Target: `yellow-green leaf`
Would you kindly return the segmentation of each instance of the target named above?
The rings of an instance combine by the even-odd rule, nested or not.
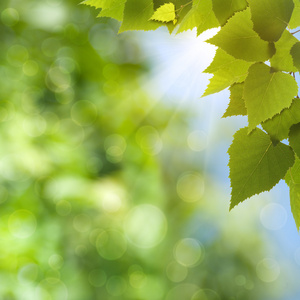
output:
[[[170,2],[171,3],[167,3],[159,7],[154,13],[150,19],[151,20],[153,20],[163,22],[170,22],[175,20],[176,19],[175,8],[174,4]]]
[[[296,225],[298,231],[299,231],[300,223],[300,160],[297,156],[294,164],[293,167],[288,170],[285,179],[286,182],[290,188],[290,201],[291,209]]]
[[[278,183],[280,179],[283,179],[287,171],[293,164],[295,159],[292,149],[287,145],[280,143],[274,146],[268,135],[258,128],[248,135],[248,128],[241,128],[234,136],[233,142],[228,151],[230,158],[229,162],[232,193],[230,209],[231,208],[248,198],[256,194],[269,190]]]
[[[243,11],[238,12],[231,18],[228,21],[221,29],[217,35],[212,38],[208,40],[208,42],[221,48],[231,55],[239,59],[243,59],[252,62],[263,61],[267,60],[274,55],[275,51],[274,44],[265,41],[261,39],[257,33],[253,29],[253,24],[251,20],[251,16],[249,8]]]
[[[262,63],[256,63],[249,68],[248,75],[245,82],[243,98],[244,98],[248,114],[249,128],[250,131],[254,129],[259,124],[269,119],[291,105],[293,100],[296,96],[298,91],[298,86],[293,76],[282,72],[275,72],[268,66]]]
[[[235,83],[237,84],[233,84],[230,88],[230,102],[226,111],[222,117],[224,118],[227,117],[239,115],[247,115],[247,111],[245,106],[245,102],[243,98],[243,95],[244,83]]]

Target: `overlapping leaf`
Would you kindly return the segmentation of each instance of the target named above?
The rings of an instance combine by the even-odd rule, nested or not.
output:
[[[212,8],[212,0],[193,0],[193,5],[190,11],[189,11],[181,22],[180,26],[177,32],[178,33],[180,33],[190,29],[197,28],[197,33],[198,35],[208,29],[219,26],[219,23],[214,14]]]
[[[292,56],[294,66],[298,69],[299,72],[300,70],[300,42],[297,42],[292,48],[290,52]]]
[[[289,142],[291,146],[299,158],[300,156],[300,123],[294,124],[296,125],[291,126],[289,134]]]
[[[296,98],[293,101],[292,105],[290,107],[285,109],[280,113],[276,115],[271,119],[268,120],[262,124],[263,127],[271,137],[274,141],[280,141],[284,139],[288,138],[289,132],[291,126],[300,122],[300,99]]]
[[[102,6],[103,0],[86,0],[80,3],[83,4],[91,6],[97,8],[102,8]]]
[[[234,57],[239,59],[243,59],[247,61],[255,62],[260,61],[265,61],[274,55],[275,51],[274,44],[265,41],[261,39],[257,33],[253,29],[253,24],[251,20],[250,10],[249,8],[243,11],[238,12],[230,19],[228,21],[222,28],[219,33],[212,38],[208,40],[208,42],[221,48]]]
[[[210,80],[210,82],[203,96],[206,96],[210,94],[216,93],[224,89],[237,82],[242,82],[246,79],[248,72],[249,66],[250,68],[251,63],[243,60],[237,59],[230,55],[226,53],[226,52],[219,48],[216,52],[216,54],[212,63],[204,72],[213,74],[214,75]]]
[[[297,83],[291,75],[281,72],[275,72],[268,66],[262,63],[256,63],[249,68],[249,73],[245,81],[244,92],[244,98],[248,114],[249,128],[250,131],[262,122],[272,117],[291,105],[292,101],[297,94],[298,88]]]
[[[154,30],[158,28],[161,24],[155,21],[149,20],[152,16],[154,12],[153,5],[153,0],[127,0],[125,5],[123,21],[120,28],[119,32],[122,32],[130,30]]]
[[[293,216],[294,217],[297,229],[299,232],[300,222],[300,160],[297,156],[294,164],[293,167],[289,169],[285,177],[286,182],[290,188],[290,201],[291,209]]]
[[[299,27],[300,27],[300,0],[294,0],[294,8],[289,24],[289,28],[293,29]]]
[[[297,43],[298,40],[292,35],[289,31],[285,30],[281,37],[275,44],[276,52],[274,56],[270,59],[271,66],[276,69],[279,70],[289,72],[295,72],[298,70],[297,69],[294,65],[292,57],[290,52],[293,45]]]
[[[153,3],[154,11],[157,11],[161,6],[166,4],[169,3],[173,3],[176,9],[175,10],[176,14],[176,18],[175,22],[169,22],[164,25],[168,27],[167,28],[171,34],[175,28],[175,26],[181,22],[185,16],[190,10],[192,7],[192,0],[153,0]]]
[[[243,98],[244,83],[236,83],[230,87],[230,102],[228,107],[226,111],[222,117],[224,118],[227,117],[239,115],[247,115],[247,110],[245,106],[245,102]]]
[[[253,25],[254,30],[258,33],[261,38],[267,41],[272,42],[278,41],[290,20],[294,7],[293,0],[248,0],[251,11],[251,16],[254,26]]]
[[[212,0],[213,4],[213,9],[216,16],[221,26],[222,26],[226,23],[229,18],[233,16],[235,12],[244,10],[248,5],[247,1],[245,0]]]
[[[232,191],[231,203],[230,207],[231,209],[236,205],[248,198],[256,194],[269,190],[278,183],[280,179],[283,179],[287,171],[294,164],[294,154],[291,148],[285,144],[279,143],[275,146],[273,144],[268,135],[259,129],[256,129],[248,136],[248,128],[241,128],[234,136],[233,142],[228,151],[230,158],[229,162]]]
[[[123,13],[125,5],[126,0],[87,0],[81,3],[98,8],[102,9],[101,10],[98,16],[99,17],[108,17],[113,18],[119,21],[123,21]]]

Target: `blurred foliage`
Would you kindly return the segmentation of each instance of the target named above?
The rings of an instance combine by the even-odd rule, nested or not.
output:
[[[191,150],[182,138],[189,134],[189,111],[174,112],[174,108],[155,102],[142,88],[140,78],[146,74],[149,67],[142,59],[138,46],[132,35],[116,35],[118,23],[95,20],[94,12],[74,1],[16,1],[1,0],[0,101],[0,183],[0,238],[1,242],[0,261],[0,298],[4,300],[13,299],[31,300],[144,299],[190,300],[244,299],[278,299],[281,289],[274,279],[273,261],[263,260],[263,245],[258,234],[248,229],[239,230],[235,224],[219,225],[213,199],[221,196],[207,174],[202,173],[203,166],[190,157]],[[202,146],[191,135],[191,145],[196,149]]]

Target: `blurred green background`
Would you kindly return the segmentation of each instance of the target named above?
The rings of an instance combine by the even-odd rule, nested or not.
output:
[[[97,11],[78,4],[78,0],[12,0],[1,0],[0,96],[0,299],[41,300],[98,300],[122,299],[145,300],[190,300],[281,299],[284,286],[278,282],[278,267],[272,259],[266,258],[265,238],[252,223],[250,213],[242,220],[219,213],[224,209],[227,213],[227,202],[221,205],[222,189],[197,158],[204,142],[190,132],[190,121],[197,113],[187,108],[175,111],[173,106],[155,100],[144,90],[140,79],[151,70],[151,64],[144,59],[134,33],[117,35],[118,23],[107,19],[96,19]],[[189,135],[189,143],[182,142]]]

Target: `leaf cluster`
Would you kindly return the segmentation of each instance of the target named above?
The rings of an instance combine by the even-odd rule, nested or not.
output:
[[[114,18],[121,21],[120,32],[131,30],[154,30],[161,26],[167,26],[171,34],[176,27],[177,33],[196,28],[198,35],[210,28],[220,27],[219,32],[207,42],[218,47],[213,62],[204,72],[209,73],[213,75],[203,97],[230,88],[230,103],[223,117],[243,115],[248,117],[248,126],[239,130],[234,136],[233,142],[228,151],[230,158],[229,162],[232,193],[230,209],[253,195],[269,190],[284,178],[290,187],[291,208],[298,228],[300,227],[300,176],[299,172],[300,142],[300,102],[298,94],[298,85],[295,79],[300,69],[300,42],[294,35],[300,25],[300,0],[145,0],[87,0],[82,3],[101,9],[99,16]],[[289,143],[284,142],[287,138]]]

